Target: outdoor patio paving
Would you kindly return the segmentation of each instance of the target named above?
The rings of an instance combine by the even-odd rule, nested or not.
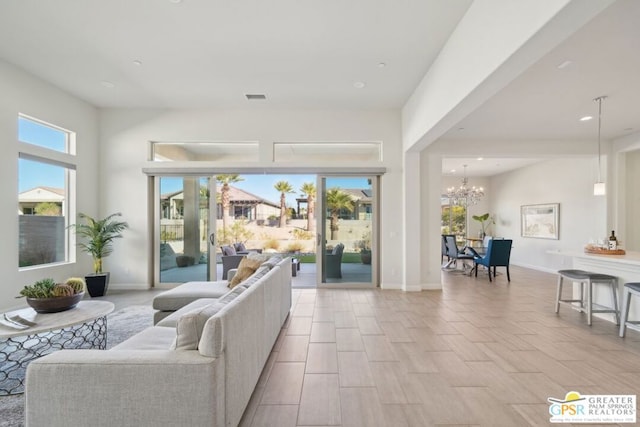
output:
[[[206,281],[206,264],[199,264],[193,266],[178,268],[174,268],[162,271],[161,275],[163,283],[182,283],[188,281]],[[371,266],[357,263],[343,263],[341,267],[343,279],[335,279],[331,278],[327,279],[327,283],[371,283]],[[316,263],[300,263],[300,269],[295,277],[292,277],[292,284],[293,288],[316,288]],[[217,272],[218,278],[222,278],[222,265],[217,263]]]

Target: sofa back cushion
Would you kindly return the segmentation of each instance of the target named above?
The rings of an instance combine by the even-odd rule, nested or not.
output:
[[[255,283],[267,273],[271,270],[271,269],[263,265],[261,265],[250,277],[239,284],[241,286],[245,288],[249,287]]]
[[[278,263],[282,261],[282,257],[278,255],[274,255],[276,256],[272,256],[264,262],[263,263],[262,265],[267,266],[271,269],[271,268],[275,267]]]
[[[197,308],[182,315],[178,320],[176,327],[176,339],[171,349],[180,350],[197,350],[203,331],[205,323],[226,305],[217,301],[216,303],[210,304]]]
[[[227,304],[241,294],[246,288],[241,286],[239,287],[235,287],[229,292],[217,300],[221,304]]]

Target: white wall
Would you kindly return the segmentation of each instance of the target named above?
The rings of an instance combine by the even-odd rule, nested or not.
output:
[[[277,111],[255,110],[234,111],[226,110],[103,110],[101,114],[101,143],[100,152],[103,168],[100,175],[101,214],[121,211],[131,227],[119,247],[105,263],[111,272],[112,286],[134,288],[147,287],[149,283],[148,262],[152,256],[147,247],[150,227],[147,214],[147,179],[142,170],[147,161],[150,141],[257,141],[260,146],[260,160],[252,166],[267,167],[278,166],[271,161],[272,142],[331,141],[343,142],[354,141],[383,141],[383,161],[379,165],[388,168],[382,179],[381,192],[381,257],[383,261],[381,271],[381,285],[387,288],[400,288],[402,281],[403,260],[401,247],[403,224],[398,219],[402,217],[402,159],[400,117],[398,111],[325,111],[297,110]],[[343,161],[337,152],[334,160],[317,166],[349,167],[360,166],[351,161]],[[239,166],[228,162],[218,162],[223,167]],[[300,166],[295,163],[281,166]]]
[[[18,203],[17,199],[18,179],[17,161],[18,153],[17,129],[19,112],[76,132],[77,136],[77,210],[92,215],[97,213],[98,198],[96,193],[98,172],[97,153],[98,134],[97,111],[90,105],[77,99],[5,62],[0,60],[0,139],[3,148],[0,163],[3,181],[0,190],[1,198],[4,202],[0,207],[0,221],[3,225],[3,236],[0,248],[0,271],[2,271],[2,284],[0,288],[0,311],[25,305],[24,300],[18,300],[14,298],[24,286],[42,278],[51,277],[57,280],[63,280],[71,276],[83,276],[91,271],[91,261],[89,257],[73,248],[77,253],[77,263],[60,264],[55,266],[32,268],[18,272]]]
[[[556,255],[547,254],[548,250],[579,250],[592,239],[602,239],[608,236],[606,213],[606,197],[593,197],[593,187],[594,179],[591,173],[593,158],[574,158],[549,160],[491,178],[491,211],[496,214],[496,234],[513,240],[511,263],[517,265],[553,272],[562,267],[568,267],[570,261]],[[520,207],[524,204],[559,203],[559,240],[528,238],[521,237]]]

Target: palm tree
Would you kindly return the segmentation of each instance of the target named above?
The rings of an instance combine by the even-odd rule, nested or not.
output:
[[[352,212],[354,208],[354,203],[352,197],[339,188],[332,188],[327,191],[326,196],[326,203],[331,215],[330,222],[331,240],[336,240],[336,233],[339,229],[338,222],[338,217],[341,210],[347,210],[348,212]]]
[[[286,193],[292,193],[294,192],[293,188],[289,182],[285,181],[278,181],[274,186],[275,189],[281,193],[280,200],[280,221],[279,228],[285,227],[286,223]]]
[[[314,183],[308,182],[309,183],[304,183],[300,189],[301,192],[306,195],[307,199],[307,231],[314,231],[315,229],[314,213],[315,209],[315,204],[316,188]]]
[[[222,210],[223,230],[223,240],[226,240],[226,232],[227,226],[230,221],[229,210],[230,202],[230,198],[229,194],[230,188],[229,184],[245,180],[236,174],[222,174],[220,175],[216,175],[216,181],[221,184],[222,184],[220,192],[220,198]]]

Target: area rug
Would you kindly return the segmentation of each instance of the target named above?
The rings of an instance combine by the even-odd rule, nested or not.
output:
[[[113,313],[107,316],[107,348],[110,348],[127,339],[138,332],[153,324],[153,310],[151,306],[141,305],[133,305]],[[24,394],[9,396],[0,396],[0,427],[20,427],[24,426]]]

